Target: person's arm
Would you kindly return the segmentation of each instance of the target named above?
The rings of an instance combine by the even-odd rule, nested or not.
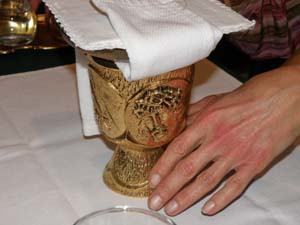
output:
[[[251,181],[259,175],[268,165],[300,136],[300,79],[299,52],[281,68],[256,76],[237,89],[229,93],[204,98],[190,107],[185,131],[174,140],[168,147],[151,172],[149,181],[151,187],[155,189],[149,199],[149,207],[154,210],[158,210],[164,207],[167,214],[171,216],[177,215],[210,192],[230,173],[235,172],[226,181],[224,186],[216,192],[212,196],[204,206],[202,210],[204,214],[212,215],[223,209],[241,194]]]
[[[291,65],[292,66],[300,66],[300,48],[299,50],[295,52],[295,54],[289,59],[285,62],[283,66]]]

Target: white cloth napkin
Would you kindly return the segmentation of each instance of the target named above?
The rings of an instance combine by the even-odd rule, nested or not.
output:
[[[91,87],[89,79],[88,66],[87,58],[86,57],[81,50],[75,48],[76,62],[77,84],[78,90],[79,102],[81,114],[81,116],[83,124],[83,132],[85,136],[91,136],[96,135],[100,133],[97,122],[96,121],[96,116],[94,110],[94,106],[92,96]]]
[[[61,28],[63,29],[70,39],[76,46],[85,50],[100,50],[105,49],[124,48],[123,44],[112,27],[107,17],[96,9],[91,3],[90,0],[43,0],[49,8],[54,15]]]
[[[250,28],[254,23],[247,20],[216,0],[99,0],[92,0],[93,4],[88,0],[75,0],[71,2],[67,0],[44,0],[55,15],[61,26],[76,46],[84,50],[125,49],[129,57],[129,61],[115,61],[127,80],[136,80],[166,72],[194,63],[208,56],[224,34]],[[99,134],[95,119],[85,58],[76,53],[79,94],[84,133],[87,136]]]
[[[75,45],[85,50],[97,50],[119,48],[126,49],[129,57],[129,62],[117,62],[117,64],[125,76],[129,80],[136,80],[166,72],[194,63],[206,57],[215,47],[224,33],[228,33],[250,28],[253,24],[218,1],[214,0],[107,0],[92,0],[93,4],[87,0],[73,0],[71,5],[68,0],[45,0],[61,25]],[[106,13],[107,17],[102,12]]]
[[[137,80],[148,76],[155,75],[177,69],[196,62],[208,56],[210,52],[214,49],[224,33],[232,32],[249,28],[253,23],[243,18],[215,0],[194,0],[192,1],[182,0],[91,0],[95,5],[107,14],[114,29],[123,43],[129,57],[129,63],[125,62],[117,63],[127,80]]]

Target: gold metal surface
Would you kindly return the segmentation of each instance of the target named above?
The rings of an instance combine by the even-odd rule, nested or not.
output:
[[[149,195],[148,180],[149,172],[163,152],[166,145],[183,130],[184,126],[185,114],[188,106],[193,76],[193,66],[191,66],[167,73],[152,77],[136,81],[129,82],[125,80],[121,72],[117,69],[103,66],[99,58],[99,53],[94,53],[88,52],[87,55],[89,62],[89,70],[96,114],[99,126],[107,138],[118,145],[112,158],[106,167],[103,177],[105,182],[112,190],[125,195],[137,197],[144,197]]]

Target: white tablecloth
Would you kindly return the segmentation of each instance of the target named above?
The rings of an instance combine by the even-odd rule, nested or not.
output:
[[[146,207],[146,199],[138,199],[121,196],[110,191],[102,182],[101,175],[104,167],[112,154],[109,146],[98,137],[85,139],[82,135],[75,80],[74,64],[72,65],[10,76],[0,77],[0,225],[71,225],[80,217],[92,211],[118,205],[128,205],[140,207]],[[273,167],[264,177],[252,184],[243,196],[228,208],[216,216],[210,217],[203,216],[200,212],[204,200],[195,205],[181,215],[173,218],[178,225],[288,225],[298,225],[300,221],[300,153],[298,148]],[[197,65],[196,79],[192,98],[192,102],[206,95],[230,90],[240,85],[240,83],[209,62],[205,60]]]

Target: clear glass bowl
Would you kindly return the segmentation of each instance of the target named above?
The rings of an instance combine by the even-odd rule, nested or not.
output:
[[[97,211],[89,214],[83,217],[77,221],[74,225],[176,225],[171,219],[159,213],[152,211],[144,209],[125,206],[117,206],[115,207]]]

